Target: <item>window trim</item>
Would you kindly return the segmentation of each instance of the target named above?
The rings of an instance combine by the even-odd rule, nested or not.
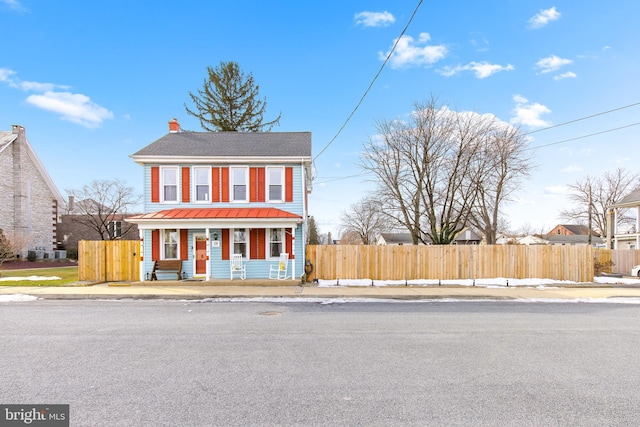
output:
[[[231,228],[230,231],[230,242],[229,246],[230,256],[235,254],[235,231],[244,231],[245,235],[245,242],[244,240],[245,247],[245,251],[242,255],[243,260],[250,260],[250,229],[246,228]]]
[[[173,228],[169,229],[162,229],[160,235],[160,259],[165,260],[177,260],[181,259],[180,248],[180,233],[179,229]],[[166,258],[166,242],[165,238],[167,231],[174,231],[176,235],[176,243],[175,241],[176,249],[176,258]]]
[[[192,166],[193,184],[192,182],[193,187],[192,190],[194,195],[193,202],[199,204],[208,203],[212,203],[212,182],[211,184],[212,177],[211,166]],[[197,187],[205,184],[199,184],[197,180],[198,176],[197,170],[206,170],[206,185],[208,189],[207,193],[209,197],[205,200],[198,200],[198,194]]]
[[[173,204],[178,204],[180,200],[180,195],[179,174],[179,166],[161,166],[160,169],[160,203]],[[174,200],[165,200],[165,171],[174,171],[175,175],[176,199]]]
[[[121,238],[122,236],[122,221],[118,220],[112,220],[108,222],[107,226],[107,230],[110,236],[111,238],[111,235],[114,239]]]
[[[265,174],[266,174],[265,183],[266,188],[265,189],[266,196],[265,198],[267,202],[276,203],[283,203],[285,200],[285,170],[284,166],[267,166]],[[281,195],[280,199],[271,199],[270,194],[270,184],[271,178],[270,171],[273,170],[278,170],[280,173],[280,177]]]
[[[268,228],[267,231],[266,241],[267,249],[266,247],[267,253],[266,259],[276,259],[280,257],[280,253],[284,253],[286,249],[285,250],[286,242],[286,228]],[[278,242],[281,246],[281,252],[277,254],[271,254],[271,246],[272,242],[271,237],[271,232],[274,230],[280,230],[280,239],[282,239]]]
[[[229,168],[229,190],[230,196],[229,198],[231,203],[248,203],[250,200],[250,186],[249,167],[245,166],[233,166]],[[235,170],[242,170],[244,173],[245,199],[236,199],[234,190],[235,182]]]

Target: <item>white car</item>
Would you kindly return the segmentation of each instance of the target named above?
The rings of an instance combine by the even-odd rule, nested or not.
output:
[[[638,277],[640,278],[640,265],[636,265],[636,266],[632,268],[631,272],[631,276]]]

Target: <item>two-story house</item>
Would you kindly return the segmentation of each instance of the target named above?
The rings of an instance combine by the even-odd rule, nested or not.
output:
[[[201,277],[206,280],[215,279],[228,279],[230,275],[230,259],[232,254],[241,254],[247,278],[268,278],[270,268],[283,252],[289,254],[288,275],[297,279],[302,273],[305,254],[307,207],[307,196],[311,190],[311,132],[181,132],[177,120],[169,121],[169,133],[130,156],[144,168],[144,213],[126,219],[138,225],[142,245],[141,280],[146,280],[155,260],[182,259],[182,269],[187,277]]]

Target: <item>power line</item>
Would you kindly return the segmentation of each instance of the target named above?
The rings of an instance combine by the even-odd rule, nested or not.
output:
[[[615,131],[640,125],[640,122],[636,122],[631,124],[594,133],[580,136],[564,140],[546,144],[538,146],[529,147],[524,150],[530,150],[547,147],[560,144],[590,137]],[[324,181],[319,182],[315,183],[316,185],[329,183],[342,180],[347,179],[363,176],[372,173],[368,171],[357,174],[342,177],[328,178]],[[576,121],[586,119],[587,117],[575,120]],[[593,116],[601,115],[606,113],[600,113]],[[618,108],[620,109],[629,107],[630,106]],[[640,105],[640,103],[636,104],[631,105]],[[617,110],[611,110],[608,112],[615,111]]]
[[[313,159],[314,162],[337,138],[358,109],[369,92],[377,79],[390,59],[396,48],[415,16],[423,1],[424,0],[420,0],[400,35],[396,40],[393,46],[382,65],[374,77],[364,93],[355,107],[335,135],[325,146]]]
[[[542,148],[572,141],[585,138],[602,134],[619,130],[635,126],[640,125],[640,121],[635,123],[631,124],[594,133],[564,140],[551,143],[533,147],[529,147],[526,149],[535,149]]]
[[[544,131],[562,126],[574,123],[584,120],[611,113],[617,111],[636,106],[640,105],[640,102],[635,103],[613,109],[588,116],[583,117],[562,123],[539,129],[525,133],[520,135],[523,136],[529,135],[535,133]]]

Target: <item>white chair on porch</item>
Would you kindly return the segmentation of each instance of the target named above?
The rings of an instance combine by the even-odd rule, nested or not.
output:
[[[231,281],[234,277],[234,274],[238,275],[242,280],[246,280],[246,268],[243,263],[242,256],[241,254],[233,254],[231,257],[230,267],[230,271]]]
[[[288,261],[289,255],[288,253],[281,253],[280,256],[279,261],[277,265],[271,265],[269,273],[269,279],[274,279],[283,280],[287,278]]]

